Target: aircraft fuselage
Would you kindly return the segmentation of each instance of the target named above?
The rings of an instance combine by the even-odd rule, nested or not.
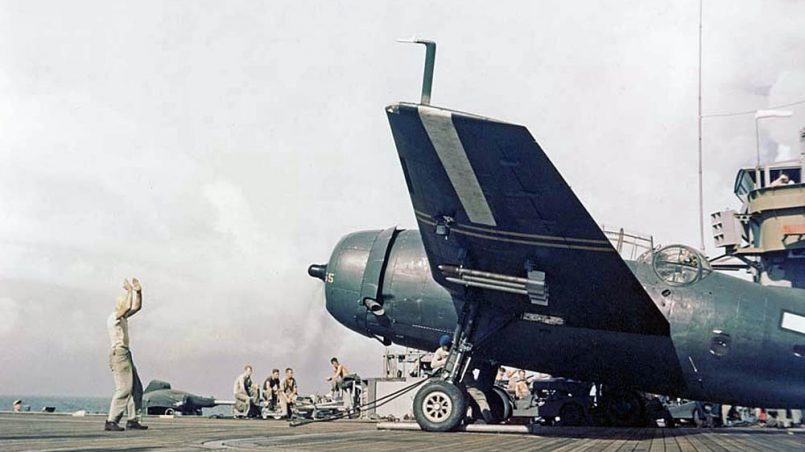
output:
[[[805,290],[764,286],[715,272],[691,285],[683,286],[670,285],[658,277],[649,262],[627,262],[630,268],[670,324],[670,335],[651,335],[583,328],[553,322],[548,318],[529,312],[527,298],[516,314],[504,319],[494,317],[494,294],[484,298],[484,289],[476,293],[488,302],[488,322],[500,325],[475,336],[473,359],[491,360],[501,364],[584,381],[592,381],[649,392],[745,406],[805,407],[805,332],[796,332],[797,322],[805,313]],[[325,282],[327,309],[340,323],[361,334],[428,351],[437,349],[439,336],[455,331],[462,301],[434,280],[418,230],[407,230],[388,234],[388,230],[359,232],[345,236],[336,247],[322,277]],[[383,315],[374,315],[363,301],[368,293],[383,305]],[[790,321],[783,325],[783,315]]]

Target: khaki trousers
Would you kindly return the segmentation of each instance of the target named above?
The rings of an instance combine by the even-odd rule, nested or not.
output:
[[[112,371],[115,383],[115,391],[110,406],[108,420],[116,423],[120,421],[123,415],[124,411],[127,411],[129,421],[137,421],[142,407],[142,400],[143,390],[142,385],[133,362],[130,350],[119,346],[111,351],[109,359],[109,364]]]
[[[248,394],[240,392],[240,393],[235,394],[235,403],[233,407],[233,415],[246,417],[249,413],[251,408],[252,403],[252,399]]]
[[[289,396],[284,393],[280,393],[279,399],[281,408],[283,415],[288,417],[290,419],[292,415],[291,406],[295,404],[296,400],[296,396]]]

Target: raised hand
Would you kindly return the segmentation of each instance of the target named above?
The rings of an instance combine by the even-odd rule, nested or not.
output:
[[[138,292],[142,291],[142,287],[139,281],[136,277],[133,277],[132,279],[132,283],[134,290],[138,291]]]
[[[132,287],[127,278],[125,278],[122,285],[123,289],[127,291],[131,291],[132,289]]]

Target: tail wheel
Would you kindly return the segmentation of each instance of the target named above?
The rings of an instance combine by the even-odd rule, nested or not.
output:
[[[425,384],[418,392],[414,400],[414,415],[417,422],[424,431],[439,432],[450,431],[456,428],[462,421],[467,411],[467,398],[463,391],[455,385],[444,381],[434,381]]]

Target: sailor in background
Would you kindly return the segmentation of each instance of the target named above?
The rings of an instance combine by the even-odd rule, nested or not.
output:
[[[797,183],[793,181],[792,181],[787,174],[782,174],[768,186],[771,187],[776,187],[780,186],[793,185]]]
[[[443,368],[446,363],[452,344],[452,340],[450,336],[445,334],[446,335],[441,336],[439,343],[440,345],[438,349],[434,352],[433,357],[431,363],[431,367],[435,372],[435,370]]]
[[[345,378],[349,372],[348,372],[347,368],[338,361],[337,357],[333,357],[330,361],[333,368],[333,375],[326,379],[331,385],[331,396],[335,398],[341,395],[341,390],[343,389],[342,384]]]
[[[286,368],[285,376],[280,385],[280,403],[283,414],[287,419],[291,419],[293,415],[293,406],[295,405],[298,393],[298,389],[296,381],[293,375],[293,369],[289,368]]]
[[[263,398],[265,401],[270,410],[274,410],[278,402],[280,383],[280,370],[275,368],[269,377],[267,377],[263,384]]]
[[[251,365],[246,365],[242,374],[237,377],[234,383],[233,390],[235,401],[233,409],[235,417],[248,417],[251,410],[254,399],[251,376],[253,372],[253,369]]]

